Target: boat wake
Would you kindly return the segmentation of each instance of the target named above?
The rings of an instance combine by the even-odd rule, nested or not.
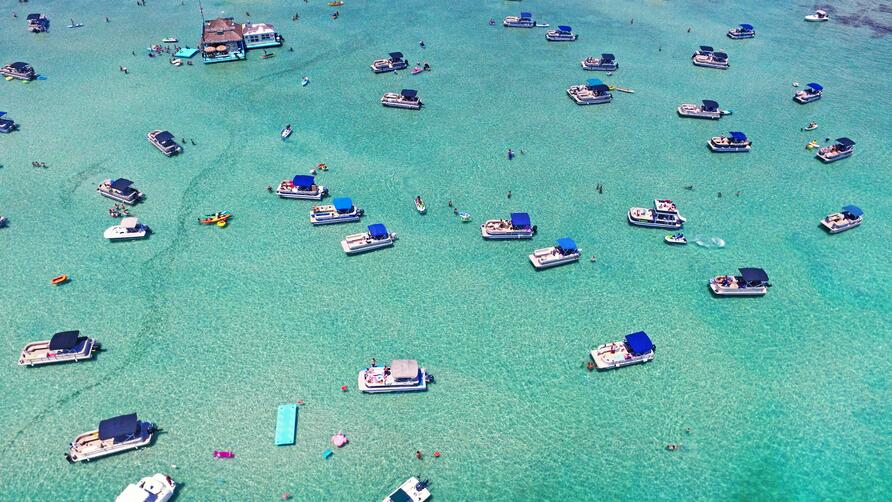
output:
[[[724,248],[726,244],[724,240],[716,236],[710,237],[696,236],[693,240],[694,243],[701,247],[708,249],[717,249]]]

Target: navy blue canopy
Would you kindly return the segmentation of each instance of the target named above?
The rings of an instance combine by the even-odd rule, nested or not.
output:
[[[823,89],[823,87],[819,84],[815,83],[811,82],[813,83],[808,83],[807,86],[808,87],[815,91],[822,91]]]
[[[634,355],[641,355],[651,351],[654,349],[654,345],[646,333],[642,331],[639,331],[625,336],[625,342],[630,352]]]
[[[571,238],[565,237],[566,238],[561,238],[556,241],[557,247],[566,252],[574,252],[577,250],[577,246],[575,242]]]
[[[864,214],[862,210],[858,207],[853,205],[847,205],[842,208],[842,212],[852,216],[852,217],[856,218],[860,217]]]
[[[845,147],[851,147],[855,145],[854,141],[846,137],[841,137],[836,140],[838,144],[839,144]]]
[[[315,184],[314,176],[308,175],[295,175],[291,183],[296,187],[301,188],[305,188],[309,189]]]
[[[391,60],[391,61],[396,62],[402,60],[403,56],[404,55],[400,52],[393,52],[389,53]]]
[[[613,62],[615,59],[614,55],[609,53],[602,53],[601,56],[601,63]]]
[[[564,32],[571,32],[572,30],[571,26],[561,25],[559,27],[558,25],[558,30]]]
[[[713,52],[714,48],[710,46],[706,46],[700,45],[699,48],[700,52],[709,53]]]
[[[511,213],[510,215],[512,227],[517,228],[528,228],[532,225],[528,213]]]
[[[100,421],[98,433],[100,440],[104,440],[113,438],[116,440],[124,440],[135,436],[140,432],[140,428],[136,413],[132,413]]]
[[[763,269],[759,268],[740,268],[741,277],[744,282],[766,282],[769,280],[767,274]]]
[[[163,144],[169,142],[173,142],[174,136],[168,131],[163,131],[155,135],[155,140]]]
[[[49,350],[64,350],[73,348],[78,343],[79,331],[67,331],[55,333],[52,337],[49,344]]]
[[[344,211],[350,211],[353,207],[352,198],[335,198],[333,201],[334,208],[339,212]]]
[[[403,89],[400,94],[404,97],[412,99],[416,97],[417,95],[417,90],[411,89]]]
[[[134,190],[130,188],[133,182],[131,180],[120,178],[113,181],[110,186],[112,189],[124,193],[129,193]]]
[[[12,69],[13,69],[18,72],[27,72],[32,70],[31,66],[28,63],[24,62],[14,62],[9,65]]]
[[[521,12],[520,14],[520,18],[523,19],[530,19],[532,18],[532,14],[529,12]]]
[[[40,19],[41,15],[42,14],[36,13],[32,13],[27,15],[26,20],[30,21],[32,20],[36,20]]]
[[[379,224],[373,224],[368,226],[369,233],[372,238],[379,239],[385,238],[389,235],[387,230],[384,224],[377,223]]]
[[[702,105],[704,105],[700,108],[705,111],[708,111],[713,112],[718,111],[719,104],[715,101],[711,100],[702,100]]]
[[[735,141],[736,142],[744,142],[747,140],[747,136],[742,132],[736,131],[733,131],[729,132],[731,139]]]
[[[12,127],[15,123],[13,120],[7,119],[0,119],[0,126],[10,128],[8,127]]]
[[[604,84],[603,83],[603,81],[597,78],[589,78],[591,79],[587,79],[586,84],[588,87],[592,87],[600,85]]]
[[[746,31],[753,31],[754,29],[754,27],[753,26],[749,24],[744,23],[739,25],[740,27],[741,28]]]
[[[712,55],[714,59],[721,61],[727,60],[728,56],[726,53],[720,52],[713,52]]]

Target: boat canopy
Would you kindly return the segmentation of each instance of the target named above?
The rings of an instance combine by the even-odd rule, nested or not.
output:
[[[511,213],[510,215],[511,223],[512,227],[517,228],[528,228],[532,225],[528,213]]]
[[[29,63],[23,62],[14,62],[9,65],[9,67],[18,72],[29,72],[33,70]]]
[[[393,360],[390,367],[392,376],[397,380],[403,380],[416,379],[419,372],[419,367],[416,360]]]
[[[353,207],[352,198],[336,198],[332,201],[335,209],[340,212],[343,211],[350,211]]]
[[[392,52],[387,55],[389,55],[392,62],[397,62],[402,60],[403,56],[404,55],[400,52]]]
[[[743,23],[739,25],[740,28],[745,31],[754,31],[754,27],[751,24]]]
[[[827,12],[823,10],[816,10],[816,15],[820,16],[822,17],[827,16]]]
[[[713,53],[712,54],[713,58],[719,61],[724,61],[728,59],[728,55],[726,53],[720,52],[715,52]]]
[[[852,147],[856,144],[855,143],[854,141],[846,137],[841,137],[836,140],[838,144],[848,148],[848,147]]]
[[[373,224],[368,226],[369,233],[372,238],[379,239],[383,238],[388,237],[388,232],[384,224],[376,223],[378,224]]]
[[[736,142],[744,142],[747,140],[747,136],[742,132],[736,131],[730,131],[729,134],[730,134],[730,138]]]
[[[26,20],[30,21],[34,20],[38,20],[41,18],[41,14],[37,13],[32,13],[27,15]]]
[[[120,416],[100,421],[98,433],[100,440],[113,439],[116,441],[122,441],[132,438],[138,434],[140,430],[140,426],[136,413]]]
[[[710,46],[706,46],[700,45],[699,48],[700,52],[709,53],[713,52],[714,48]]]
[[[817,83],[807,83],[807,87],[815,91],[822,91],[824,87]]]
[[[305,188],[310,189],[315,183],[314,176],[310,175],[295,175],[292,180],[292,184],[296,187],[301,188]]]
[[[134,217],[126,217],[121,220],[121,226],[127,229],[136,229],[139,224],[138,218]]]
[[[646,333],[642,331],[639,331],[625,336],[625,342],[630,352],[634,355],[641,355],[649,352],[654,349],[654,345]]]
[[[852,217],[856,218],[860,217],[864,214],[862,209],[856,206],[852,205],[847,205],[842,208],[842,212],[852,216]]]
[[[603,81],[597,78],[589,78],[591,79],[587,79],[586,83],[587,87],[593,87],[601,85],[603,85]]]
[[[532,19],[532,14],[529,12],[521,12],[520,15],[520,19],[523,19],[528,20]]]
[[[124,178],[120,178],[115,180],[111,183],[110,188],[119,192],[128,194],[134,191],[131,187],[132,181]]]
[[[615,60],[615,56],[613,54],[609,53],[602,53],[601,56],[601,63],[607,63],[612,62]]]
[[[715,101],[711,100],[702,100],[702,105],[704,105],[700,108],[704,111],[714,112],[718,111],[719,104]]]
[[[15,125],[15,121],[8,119],[0,119],[0,127],[9,128],[10,128]]]
[[[559,31],[564,32],[571,32],[572,30],[573,29],[569,26],[563,25],[559,25],[558,28]]]
[[[52,336],[48,348],[50,350],[64,350],[74,348],[77,344],[80,331],[74,331],[65,331],[56,333]]]
[[[155,135],[155,140],[163,145],[167,146],[174,143],[174,138],[172,134],[168,131],[162,131]]]
[[[573,239],[566,237],[556,240],[557,247],[566,252],[575,252],[577,249],[577,245]]]
[[[763,269],[759,268],[740,268],[741,277],[743,281],[748,283],[753,282],[760,282],[764,283],[769,281],[767,274]]]
[[[417,90],[411,89],[403,89],[400,94],[405,98],[411,99],[415,99],[417,95]]]

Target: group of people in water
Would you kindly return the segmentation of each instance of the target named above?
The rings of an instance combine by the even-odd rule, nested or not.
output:
[[[111,217],[118,218],[126,216],[130,216],[129,210],[124,204],[120,204],[116,203],[113,207],[108,209],[108,212]]]
[[[32,160],[32,165],[33,167],[48,168],[47,164],[45,162],[33,161]]]

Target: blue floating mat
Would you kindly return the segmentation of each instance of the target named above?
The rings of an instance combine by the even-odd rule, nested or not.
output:
[[[333,450],[329,449],[324,452],[323,453],[323,458],[326,459],[330,458],[333,454]]]
[[[198,49],[192,48],[182,48],[175,53],[174,57],[181,58],[192,58],[195,54],[199,52]]]
[[[275,437],[275,445],[290,445],[294,444],[296,440],[297,420],[297,404],[286,404],[280,405],[278,409],[276,430]]]
[[[36,80],[42,80],[40,81],[47,80],[47,77],[43,75],[38,75],[36,78]]]

